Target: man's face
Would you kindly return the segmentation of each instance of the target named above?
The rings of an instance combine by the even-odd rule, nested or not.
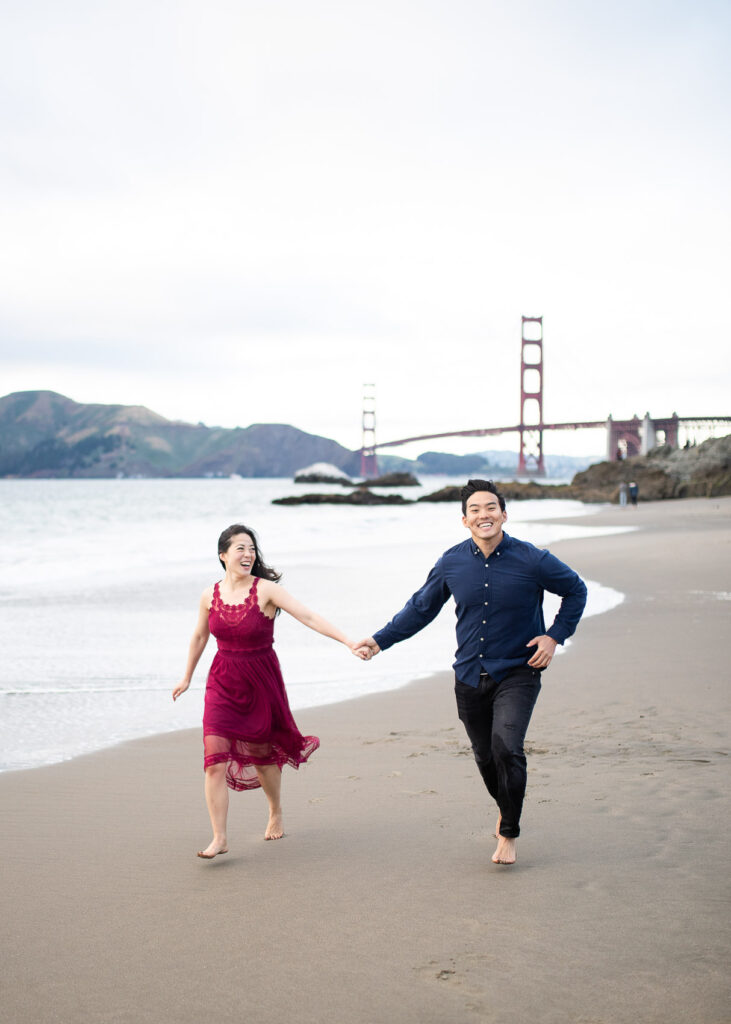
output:
[[[497,495],[487,491],[477,491],[469,497],[466,507],[466,513],[462,518],[463,524],[470,532],[476,544],[482,541],[498,541],[502,534],[502,528],[507,519],[507,513],[502,511]]]

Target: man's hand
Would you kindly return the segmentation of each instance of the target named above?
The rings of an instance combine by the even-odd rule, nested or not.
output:
[[[370,653],[367,660],[379,653],[381,649],[372,636],[355,643],[355,649],[354,653],[357,653],[357,649],[367,648]]]
[[[527,664],[531,667],[541,669],[547,668],[551,661],[555,652],[557,642],[548,635],[541,635],[534,638],[525,645],[529,647],[537,646],[537,649]]]

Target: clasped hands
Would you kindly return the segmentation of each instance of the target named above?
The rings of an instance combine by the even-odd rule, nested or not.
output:
[[[353,654],[361,660],[368,661],[374,656],[380,652],[380,648],[372,636],[349,645]]]
[[[549,636],[544,634],[533,638],[526,646],[537,648],[527,663],[531,667],[542,669],[547,668],[550,664],[555,652],[557,642]],[[380,647],[372,636],[349,645],[353,654],[362,660],[367,661],[380,652]]]

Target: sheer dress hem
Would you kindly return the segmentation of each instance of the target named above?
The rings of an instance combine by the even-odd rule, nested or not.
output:
[[[256,770],[256,766],[276,765],[281,771],[286,764],[298,770],[320,746],[320,739],[315,736],[302,736],[303,745],[297,752],[288,752],[276,743],[254,744],[232,737],[224,737],[217,733],[213,734],[204,735],[204,747],[209,736],[218,740],[218,744],[230,744],[229,749],[204,754],[204,770],[210,766],[222,763],[226,763],[226,784],[231,790],[240,791],[255,789],[261,786]],[[257,751],[250,749],[253,747],[265,748]]]

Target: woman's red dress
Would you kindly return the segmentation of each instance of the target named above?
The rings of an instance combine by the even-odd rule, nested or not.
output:
[[[214,586],[213,599],[209,614],[209,629],[219,645],[207,678],[203,722],[204,744],[204,767],[225,761],[227,786],[235,790],[252,789],[260,786],[255,766],[276,764],[281,769],[286,763],[297,769],[320,745],[317,736],[301,736],[291,713],[278,659],[273,649],[273,621],[259,609],[257,594],[258,578],[254,579],[245,603],[238,605],[227,605],[221,600],[218,582]]]

